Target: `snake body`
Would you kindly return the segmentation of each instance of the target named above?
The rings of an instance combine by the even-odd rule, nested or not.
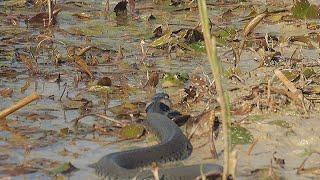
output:
[[[172,120],[167,117],[171,110],[162,100],[168,100],[169,96],[164,93],[159,93],[154,96],[151,103],[147,108],[147,119],[145,123],[148,128],[156,135],[160,142],[159,144],[149,147],[132,150],[118,152],[109,154],[101,158],[98,162],[89,166],[95,169],[97,174],[111,180],[122,179],[152,179],[153,176],[150,170],[143,171],[142,168],[149,166],[154,162],[161,163],[186,159],[192,153],[192,146],[187,138],[176,124]],[[170,180],[179,179],[193,179],[201,174],[200,167],[204,173],[211,171],[217,172],[221,172],[222,168],[217,165],[206,164],[202,166],[196,165],[164,169],[160,168],[159,172],[161,179],[166,179]]]

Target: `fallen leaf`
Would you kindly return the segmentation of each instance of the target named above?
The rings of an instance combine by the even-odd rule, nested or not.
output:
[[[244,115],[248,114],[252,111],[253,107],[254,106],[250,103],[246,102],[244,102],[241,106],[233,109],[231,111],[233,115]]]
[[[111,86],[112,84],[112,82],[110,78],[106,76],[104,77],[99,79],[97,83],[98,86]]]
[[[49,17],[47,12],[41,12],[26,20],[27,22],[28,23],[34,25],[40,24],[41,25],[47,26],[49,22]],[[59,13],[62,9],[60,8],[58,9],[53,10],[52,17],[52,24],[55,24],[56,20],[56,18]]]
[[[114,7],[114,11],[116,14],[116,16],[126,15],[127,13],[127,3],[129,2],[125,1],[121,1]]]
[[[73,16],[78,18],[79,19],[83,20],[87,20],[91,19],[91,15],[84,12],[80,13],[73,14]]]
[[[0,96],[4,97],[4,98],[8,97],[12,97],[13,91],[13,89],[9,88],[3,88],[5,89],[0,89]]]
[[[168,32],[162,36],[154,41],[152,42],[150,46],[153,47],[160,47],[167,44],[172,40],[171,35],[172,33],[170,32]]]
[[[159,81],[159,73],[157,72],[153,72],[150,76],[150,77],[144,87],[156,87]]]
[[[30,82],[28,81],[26,81],[24,85],[20,88],[20,92],[23,94],[28,88],[30,86]]]
[[[19,58],[21,61],[26,67],[26,68],[34,74],[36,74],[40,72],[40,70],[39,69],[34,67],[33,63],[35,63],[32,59],[25,55],[21,54],[20,53]]]
[[[262,13],[258,15],[249,22],[244,29],[243,34],[244,37],[248,36],[257,25],[269,14],[267,12],[263,12],[265,13]]]
[[[54,168],[53,168],[48,171],[50,175],[54,176],[60,174],[68,174],[70,173],[78,170],[79,169],[74,166],[69,162],[65,163],[59,165]]]
[[[122,128],[121,128],[120,132],[120,136],[125,139],[134,139],[138,138],[142,136],[144,132],[144,127],[142,125],[138,124],[129,124],[131,125],[127,125]]]
[[[292,13],[294,17],[301,19],[314,19],[319,18],[320,13],[319,9],[316,5],[310,4],[311,3],[307,0],[297,0],[291,10]]]
[[[231,143],[232,145],[241,144],[249,144],[253,142],[253,136],[246,128],[236,125],[238,126],[233,126],[230,128],[231,136]]]
[[[62,101],[62,105],[64,109],[69,110],[74,109],[78,109],[82,107],[88,103],[88,101],[84,100],[72,100],[66,99],[68,100]]]
[[[83,71],[88,75],[89,75],[90,78],[93,78],[93,75],[88,65],[87,64],[81,57],[77,56],[75,59],[75,63],[79,66],[82,71]]]

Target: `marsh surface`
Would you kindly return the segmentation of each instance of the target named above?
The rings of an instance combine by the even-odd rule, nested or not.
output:
[[[136,2],[136,14],[118,18],[112,10],[118,2],[113,0],[109,2],[110,10],[105,12],[105,1],[96,0],[70,1],[58,0],[56,8],[62,8],[56,17],[56,24],[49,28],[43,26],[43,18],[28,23],[24,21],[43,11],[43,5],[26,5],[24,0],[0,1],[0,110],[5,109],[34,91],[42,95],[41,99],[32,103],[0,121],[0,178],[11,176],[18,179],[29,178],[49,179],[55,176],[74,179],[93,179],[98,178],[88,164],[95,162],[107,153],[156,144],[155,138],[150,134],[139,135],[132,140],[125,140],[120,125],[92,114],[103,114],[124,124],[129,124],[144,116],[138,116],[155,92],[166,92],[170,94],[175,108],[185,114],[190,114],[191,118],[182,128],[188,135],[193,134],[191,141],[194,145],[195,149],[191,157],[184,161],[169,165],[193,164],[205,161],[222,164],[222,145],[221,128],[217,129],[216,147],[219,159],[214,161],[210,152],[209,136],[211,120],[204,110],[211,109],[219,120],[220,110],[216,97],[210,67],[206,57],[203,41],[193,34],[191,40],[187,38],[188,30],[200,30],[197,3],[184,3],[171,7],[169,1],[154,2],[142,0]],[[208,5],[213,34],[218,38],[218,54],[223,64],[223,76],[224,87],[230,99],[233,140],[234,149],[238,151],[236,175],[240,179],[247,179],[283,177],[287,179],[305,179],[319,175],[320,145],[319,96],[320,90],[319,45],[320,41],[319,18],[314,18],[301,20],[292,16],[290,1],[267,4],[261,1],[219,4],[211,0]],[[243,30],[247,23],[267,8],[270,12],[285,8],[284,12],[274,13],[263,19],[248,37],[236,69],[234,65],[234,54],[243,39]],[[279,69],[304,94],[307,116],[301,102],[288,94],[288,90],[274,74],[274,70]],[[304,172],[297,176],[297,169],[310,154]],[[69,167],[61,167],[70,163],[79,170],[73,170]],[[153,32],[160,26],[162,31]],[[83,117],[76,123],[78,117]]]

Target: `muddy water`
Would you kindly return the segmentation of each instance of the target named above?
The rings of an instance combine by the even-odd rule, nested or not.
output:
[[[104,1],[92,1],[86,0],[84,5],[78,6],[66,1],[57,1],[63,10],[57,17],[57,23],[55,27],[48,29],[41,27],[29,27],[24,23],[24,19],[36,14],[41,9],[33,8],[17,7],[9,8],[7,3],[16,1],[6,1],[0,2],[0,12],[7,14],[0,16],[1,29],[0,36],[0,60],[1,72],[5,67],[13,69],[18,73],[15,77],[0,77],[0,88],[9,88],[14,90],[12,97],[1,97],[0,109],[7,107],[34,91],[41,94],[42,98],[9,116],[6,121],[8,126],[0,126],[0,155],[9,155],[0,162],[0,177],[7,177],[12,176],[17,179],[51,179],[46,170],[52,167],[37,164],[40,168],[36,172],[28,174],[18,173],[9,175],[6,170],[22,165],[30,165],[34,167],[35,160],[41,158],[55,162],[70,162],[79,170],[63,177],[73,179],[94,179],[98,178],[87,165],[96,161],[105,154],[135,147],[147,146],[151,140],[142,140],[138,142],[127,141],[119,143],[109,143],[118,140],[117,136],[107,135],[98,135],[89,131],[94,123],[103,126],[111,124],[98,118],[88,117],[82,119],[80,130],[75,128],[72,120],[88,112],[104,113],[111,116],[117,115],[107,110],[128,101],[135,102],[139,101],[148,102],[153,92],[142,88],[146,79],[147,70],[157,69],[163,72],[178,72],[199,73],[195,69],[199,68],[210,78],[212,76],[204,53],[174,51],[170,53],[166,50],[157,49],[145,46],[149,55],[143,64],[140,43],[143,38],[149,45],[153,29],[159,25],[168,28],[173,31],[182,28],[192,28],[198,25],[197,10],[192,11],[188,10],[176,11],[185,7],[170,7],[168,1],[157,5],[150,1],[138,1],[136,7],[139,12],[140,20],[134,20],[130,16],[124,25],[119,26],[114,13],[107,16],[103,12]],[[297,112],[295,106],[290,106],[274,113],[254,111],[244,116],[232,116],[232,121],[237,122],[241,120],[241,125],[249,130],[257,141],[250,155],[246,155],[250,145],[236,145],[235,148],[238,152],[237,174],[240,179],[257,179],[251,172],[258,169],[268,169],[273,156],[285,160],[284,169],[273,163],[276,174],[288,179],[307,179],[307,176],[296,176],[296,169],[311,152],[319,152],[319,130],[318,109],[312,110],[310,117],[306,119]],[[71,46],[83,46],[96,46],[107,51],[112,58],[111,62],[105,62],[101,55],[98,56],[99,65],[90,67],[97,80],[104,76],[110,76],[116,86],[125,83],[132,88],[125,93],[113,92],[107,100],[103,98],[103,94],[89,92],[88,88],[97,81],[85,78],[76,85],[75,79],[81,76],[86,76],[78,71],[74,64],[67,62],[57,66],[52,62],[56,55],[66,62],[67,56],[67,48]],[[272,76],[273,67],[256,70],[259,56],[251,51],[246,51],[242,54],[240,65],[245,84],[240,84],[226,79],[225,83],[226,87],[240,87],[239,91],[230,95],[231,102],[240,96],[250,94],[250,88],[265,81],[265,76]],[[222,140],[220,134],[216,143],[219,159],[215,161],[211,157],[208,145],[202,146],[207,142],[207,138],[194,138],[192,142],[196,148],[191,157],[182,163],[191,164],[207,161],[221,164],[222,158]],[[38,52],[37,59],[40,75],[32,75],[19,59],[17,54],[24,54],[37,47],[38,43],[44,38],[39,35],[49,35],[53,37],[51,41],[46,41],[42,44],[49,46]],[[285,23],[278,23],[268,24],[258,26],[255,32],[263,34],[270,33],[279,36],[285,36],[287,31],[297,36],[309,32],[304,26],[299,27]],[[235,17],[231,20],[226,22],[219,20],[218,15],[225,11],[227,7],[219,7],[209,6],[215,31],[217,26],[231,26],[241,30],[245,23]],[[85,98],[92,103],[86,109],[76,108],[69,110],[62,105],[69,99],[77,99]],[[230,46],[223,46],[218,48],[220,58],[224,63],[224,70],[231,66],[233,57]],[[318,59],[318,53],[315,49],[299,48],[305,60],[312,61]],[[163,89],[159,85],[156,91],[166,91],[176,100],[181,96],[182,88],[175,88]],[[187,113],[196,116],[205,108],[203,103],[191,109],[183,109]],[[319,167],[320,157],[313,154],[305,167]],[[284,43],[284,56],[290,57],[296,48]],[[73,14],[85,12],[92,17],[87,20],[77,19]],[[27,82],[31,83],[26,91],[21,94],[20,89]],[[151,14],[155,16],[156,20],[149,22],[143,20]],[[61,74],[61,83],[53,82],[57,74]],[[119,60],[118,53],[120,47],[123,52],[123,58]],[[240,9],[237,13],[244,15],[250,11]],[[33,114],[42,115],[42,118],[29,118]],[[275,122],[284,121],[287,126],[280,126]],[[110,1],[111,11],[116,4],[116,1]],[[69,128],[68,134],[60,133],[64,128]],[[8,23],[13,18],[18,25]],[[155,67],[149,67],[145,64],[155,64]],[[262,4],[258,8],[263,9],[266,5]],[[139,70],[132,68],[137,64]]]

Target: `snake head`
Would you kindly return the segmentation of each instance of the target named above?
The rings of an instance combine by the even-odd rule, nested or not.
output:
[[[166,93],[156,93],[152,98],[152,99],[151,103],[147,105],[146,111],[147,113],[149,112],[165,114],[170,111],[170,106],[171,108],[172,103],[169,98],[169,95]]]
[[[161,93],[156,93],[152,98],[152,102],[159,102],[164,104],[170,108],[172,104],[171,99],[170,101],[169,96],[167,93],[163,93],[163,92]]]
[[[157,93],[152,97],[152,101],[155,101],[163,99],[169,99],[169,95],[167,93],[161,92],[162,93]]]

